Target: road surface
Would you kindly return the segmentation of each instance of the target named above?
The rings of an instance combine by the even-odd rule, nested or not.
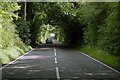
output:
[[[62,44],[56,41],[54,41],[54,44],[43,44],[38,47],[40,48],[35,48],[29,52],[22,56],[17,59],[4,67],[3,66],[2,73],[2,80],[120,80],[120,74],[111,69],[96,61],[83,54],[80,52],[73,49],[62,46]]]

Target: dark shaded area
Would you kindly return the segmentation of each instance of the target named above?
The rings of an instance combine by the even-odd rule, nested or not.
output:
[[[55,48],[53,47],[58,48],[68,48],[66,49],[70,48],[69,49],[73,46],[69,46],[66,44],[62,44],[62,43],[55,40],[55,39],[51,39],[53,40],[53,44],[48,44],[44,43],[39,45],[39,46],[36,47],[39,48],[48,48],[46,47]]]
[[[116,78],[109,78],[103,79],[99,78],[93,79],[95,78],[88,78],[80,79],[82,78],[77,79],[71,78],[67,78],[63,79],[59,79],[62,80],[120,80]],[[45,79],[37,78],[25,78],[27,79],[22,78],[18,79],[17,78],[14,78],[10,79],[1,79],[4,80],[58,80],[54,78],[43,78]]]
[[[39,45],[44,39],[42,39],[44,36],[46,39],[46,34],[45,32],[55,33],[55,38],[61,42],[68,44],[76,45],[77,43],[79,46],[86,45],[94,46],[98,47],[104,51],[105,51],[113,55],[119,55],[120,53],[120,39],[119,41],[120,35],[120,30],[119,32],[120,26],[120,14],[119,16],[120,10],[120,2],[118,3],[110,3],[105,2],[97,3],[98,2],[92,3],[79,3],[75,2],[69,3],[60,3],[54,2],[56,3],[49,2],[51,3],[43,2],[45,3],[37,2],[38,3],[32,2],[27,2],[26,20],[21,22],[18,20],[19,25],[17,24],[19,26],[21,25],[25,27],[19,27],[18,27],[19,35],[21,39],[22,39],[24,43],[29,44],[33,47],[35,47]],[[21,6],[21,11],[19,11],[19,16],[23,17],[24,19],[24,3],[19,3],[22,7]],[[48,25],[48,24],[55,28],[54,30],[44,29],[45,28],[41,25]],[[24,25],[21,24],[25,21]]]
[[[69,10],[70,12],[69,7],[70,9],[74,10],[72,9],[77,9],[80,5],[76,3],[70,3],[71,5],[74,4],[74,7],[70,6],[72,7],[65,6],[69,8],[68,9],[66,7],[65,11],[63,10],[62,6],[63,6],[62,4],[54,3],[45,3],[47,2],[41,3],[27,2],[26,5],[27,5],[26,8],[27,9],[26,12],[27,16],[26,14],[26,21],[28,21],[24,24],[27,26],[30,26],[23,29],[24,33],[21,32],[21,29],[18,28],[17,30],[19,31],[19,35],[23,35],[21,36],[20,36],[22,40],[28,44],[29,44],[34,47],[40,44],[35,42],[38,40],[38,35],[41,35],[39,30],[41,30],[42,33],[42,30],[41,25],[46,24],[46,25],[49,24],[54,26],[58,26],[54,32],[56,34],[56,38],[58,38],[57,36],[61,35],[63,36],[59,38],[63,39],[64,37],[64,42],[66,43],[75,44],[79,43],[80,44],[84,43],[83,40],[83,31],[82,29],[84,26],[82,22],[79,18],[78,15],[74,16],[70,13],[66,14],[67,12],[66,10]],[[21,6],[21,11],[19,11],[19,16],[23,17],[24,15],[24,11],[25,13],[24,8],[25,4],[23,2],[18,4],[22,5]],[[55,32],[59,29],[57,28],[61,28],[63,31],[60,32],[63,34],[58,34]],[[16,24],[20,23],[19,20],[18,20]],[[25,34],[29,33],[28,34],[28,35]],[[66,3],[65,5],[67,5]],[[47,16],[44,16],[45,15]]]
[[[58,80],[55,78],[43,78],[45,79],[39,78],[25,78],[27,79],[23,78],[18,78],[20,79],[16,78],[9,79],[11,78],[7,79],[1,79],[4,80]]]

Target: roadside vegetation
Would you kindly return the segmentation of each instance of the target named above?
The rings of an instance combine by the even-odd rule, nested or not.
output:
[[[0,50],[0,57],[2,64],[6,64],[11,61],[15,59],[23,54],[31,49],[32,49],[32,47],[23,45],[24,46],[15,46],[9,47],[5,49]]]
[[[84,40],[82,45],[77,46],[77,49],[95,58],[112,67],[120,71],[120,30],[119,32],[120,28],[120,3],[86,3],[86,5],[82,5],[84,6],[81,8],[83,16],[82,15],[83,21],[85,26],[82,28],[83,32],[83,40]]]
[[[16,3],[13,2],[9,3],[1,2],[0,5],[0,60],[1,60],[0,62],[2,62],[2,64],[6,64],[12,60],[16,59],[18,57],[31,49],[33,48],[30,45],[23,43],[21,39],[17,33],[18,31],[15,29],[18,27],[14,22],[13,20],[18,18],[20,16],[16,15],[18,14],[13,12],[16,11],[20,9],[20,6]]]
[[[120,54],[120,6],[120,2],[111,2],[113,3],[105,2],[99,2],[101,3],[93,2],[89,3],[83,2],[71,2],[73,3],[68,2],[64,3],[54,2],[48,2],[50,3],[44,2],[45,3],[37,2],[27,2],[26,9],[25,8],[25,3],[23,2],[1,2],[0,5],[0,58],[2,61],[2,63],[6,63],[12,60],[21,55],[32,48],[37,46],[46,40],[46,38],[50,37],[50,34],[53,33],[55,34],[55,38],[59,41],[60,41],[66,44],[79,45],[78,48],[80,51],[90,55],[113,67],[119,70],[120,70],[119,60]],[[79,47],[79,46],[83,46],[84,47]],[[90,46],[95,46],[93,47]]]
[[[120,56],[114,55],[112,55],[107,52],[106,52],[99,48],[94,46],[77,46],[76,49],[84,53],[85,53],[90,56],[108,65],[119,71],[120,71]]]

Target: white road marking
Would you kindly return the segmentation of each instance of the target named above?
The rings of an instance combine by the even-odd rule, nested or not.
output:
[[[56,72],[57,80],[60,80],[59,68],[57,66],[56,68]]]
[[[54,47],[54,52],[56,52],[56,49]]]
[[[56,51],[55,53],[55,58],[56,56]]]
[[[56,72],[57,80],[60,80],[60,76],[59,71],[57,58],[56,53],[56,49],[54,48],[55,61],[55,64],[57,64],[56,67]]]
[[[27,52],[21,56],[10,62],[4,66],[0,68],[0,70],[1,70],[9,65],[13,63],[27,54],[34,50],[35,49],[31,49],[31,50]]]
[[[55,63],[58,63],[57,60],[56,56],[55,59]]]
[[[84,53],[77,50],[74,51],[76,51],[83,54],[84,55],[97,62],[101,64],[110,69],[119,74],[120,74],[120,72],[111,67],[106,64],[105,64],[98,60]]]

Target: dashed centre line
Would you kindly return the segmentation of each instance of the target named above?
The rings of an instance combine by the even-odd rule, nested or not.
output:
[[[55,58],[56,56],[56,51],[55,53]]]
[[[57,66],[56,69],[57,80],[60,80],[59,68]]]
[[[57,60],[56,56],[55,59],[55,63],[58,63]]]
[[[56,74],[57,80],[60,80],[60,75],[59,71],[57,58],[56,49],[54,48],[55,61],[56,67]]]

